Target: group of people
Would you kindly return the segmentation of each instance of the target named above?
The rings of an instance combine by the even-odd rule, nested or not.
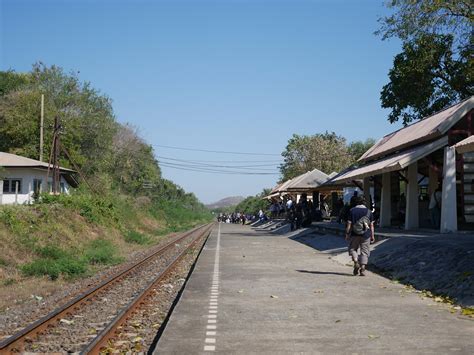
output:
[[[224,213],[220,213],[217,217],[217,221],[219,222],[237,224],[242,223],[240,224],[245,225],[246,222],[249,217],[247,216],[242,212],[235,212],[228,214]]]

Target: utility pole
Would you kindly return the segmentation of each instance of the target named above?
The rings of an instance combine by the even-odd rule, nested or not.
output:
[[[44,117],[44,94],[42,94],[41,97],[41,109],[40,128],[40,150],[39,159],[42,163],[43,159],[43,139],[44,139],[43,135]]]
[[[52,185],[52,194],[60,194],[60,170],[59,165],[60,143],[60,134],[59,136],[61,126],[60,125],[58,115],[55,118],[54,126],[53,143],[52,156],[53,154],[52,161],[53,168],[52,177],[53,178]]]

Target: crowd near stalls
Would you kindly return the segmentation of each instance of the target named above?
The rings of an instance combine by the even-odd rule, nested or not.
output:
[[[241,224],[245,225],[246,221],[255,219],[255,217],[250,215],[247,215],[242,212],[235,212],[228,214],[224,213],[220,213],[217,217],[217,221],[219,222],[237,224]]]
[[[474,96],[448,108],[385,136],[381,139],[361,157],[357,163],[341,172],[327,175],[316,169],[277,185],[266,198],[269,202],[269,215],[274,218],[285,216],[295,228],[309,224],[314,220],[331,219],[343,223],[353,197],[362,194],[376,217],[378,225],[382,227],[395,227],[407,229],[432,228],[444,232],[453,232],[459,229],[474,229],[474,124],[472,116]]]

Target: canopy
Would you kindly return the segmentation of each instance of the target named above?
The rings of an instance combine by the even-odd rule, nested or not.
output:
[[[310,191],[314,190],[329,179],[329,176],[317,169],[315,169],[302,175],[286,187],[287,190],[296,192],[299,191],[303,192],[304,191]]]
[[[471,135],[471,136],[459,142],[455,145],[455,147],[458,153],[462,154],[470,152],[474,152],[474,135]]]
[[[360,167],[352,169],[334,178],[331,182],[340,183],[351,181],[355,179],[360,179],[366,177],[382,174],[388,172],[401,170],[415,162],[427,156],[433,152],[447,145],[448,143],[448,137],[446,136],[433,142],[404,151]]]
[[[474,95],[465,100],[408,126],[387,135],[380,140],[363,155],[359,160],[361,162],[371,161],[407,148],[413,147],[423,142],[431,141],[445,135],[448,131],[452,127],[474,108]]]

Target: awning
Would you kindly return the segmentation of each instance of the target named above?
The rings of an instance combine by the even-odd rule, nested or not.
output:
[[[289,191],[299,192],[312,191],[325,182],[329,179],[329,176],[317,169],[315,169],[303,175],[297,180],[288,185],[286,188]]]
[[[372,176],[394,171],[402,170],[413,163],[425,157],[443,147],[448,145],[448,138],[447,136],[430,143],[407,150],[360,167],[348,171],[333,179],[331,182],[341,183]]]
[[[458,153],[462,154],[470,152],[474,152],[474,135],[471,135],[471,136],[459,142],[455,145],[455,147]]]
[[[280,197],[280,193],[278,192],[274,193],[268,195],[261,198],[263,200],[269,200],[273,198]]]

